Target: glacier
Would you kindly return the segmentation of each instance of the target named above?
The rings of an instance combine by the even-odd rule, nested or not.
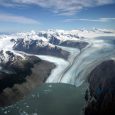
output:
[[[24,43],[28,43],[26,42],[27,40],[29,44],[31,40],[40,40],[44,41],[43,44],[36,44],[41,46],[39,47],[43,47],[45,42],[45,44],[48,44],[52,47],[48,47],[51,48],[57,46],[57,47],[69,52],[70,54],[68,60],[67,60],[57,57],[42,55],[35,55],[38,57],[42,59],[47,61],[52,62],[56,65],[56,68],[52,70],[51,74],[46,81],[46,83],[66,83],[74,85],[79,86],[86,80],[86,78],[88,75],[92,70],[94,68],[101,62],[110,58],[115,54],[114,47],[112,44],[105,42],[104,37],[108,37],[109,40],[110,38],[115,36],[115,32],[111,30],[109,34],[108,31],[109,30],[96,29],[94,30],[89,31],[87,30],[73,30],[69,31],[55,30],[42,31],[38,32],[33,32],[35,31],[24,33],[19,33],[8,35],[0,35],[0,50],[3,50],[4,52],[4,56],[5,56],[4,60],[7,61],[7,56],[5,53],[5,51],[10,51],[17,55],[21,56],[23,60],[25,58],[24,56],[25,52],[21,51],[15,51],[13,48],[16,40],[22,38],[24,39]],[[85,41],[89,43],[86,47],[82,49],[66,47],[52,44],[53,43],[49,43],[51,36],[55,36],[59,41],[60,43],[67,40],[73,40],[76,42],[81,41]],[[34,55],[36,54],[31,54],[25,53],[28,55]],[[14,42],[10,42],[13,38]],[[99,38],[100,36],[100,39],[96,39]]]

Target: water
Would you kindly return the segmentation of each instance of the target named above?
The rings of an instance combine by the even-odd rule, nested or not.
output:
[[[45,84],[42,86],[37,88],[33,91],[26,97],[22,100],[18,102],[14,105],[8,106],[10,107],[0,108],[0,115],[81,115],[82,113],[82,109],[84,105],[84,93],[86,89],[85,85],[80,86],[82,87],[78,87],[76,88],[75,86],[66,84]]]

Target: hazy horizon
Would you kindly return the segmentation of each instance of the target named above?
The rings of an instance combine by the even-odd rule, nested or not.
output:
[[[37,31],[41,30],[56,29],[62,29],[67,30],[76,29],[80,29],[84,28],[88,29],[92,29],[93,27],[107,29],[115,29],[114,22],[115,24],[115,15],[114,11],[115,5],[115,1],[113,0],[80,0],[82,1],[74,0],[70,0],[72,1],[66,0],[46,0],[48,1],[42,0],[16,0],[17,1],[12,0],[6,1],[8,0],[0,0],[0,26],[1,24],[0,32],[24,32],[33,30]]]

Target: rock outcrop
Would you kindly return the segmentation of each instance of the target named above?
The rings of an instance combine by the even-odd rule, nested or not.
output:
[[[70,47],[77,48],[81,50],[81,49],[85,48],[88,44],[88,42],[78,41],[66,40],[68,41],[65,41],[60,44],[61,46]]]
[[[35,88],[38,86],[39,86],[45,82],[49,75],[51,71],[55,66],[54,64],[46,61],[44,61],[35,56],[30,56],[24,55],[24,58],[21,57],[16,55],[13,53],[8,51],[3,53],[3,51],[1,51],[0,60],[1,60],[0,63],[0,106],[7,106],[13,104],[17,101],[18,101],[24,97],[29,93]],[[7,59],[2,58],[6,56]]]
[[[107,61],[106,61],[97,66],[90,74],[88,78],[89,85],[89,89],[86,92],[85,98],[87,102],[87,104],[85,108],[85,115],[115,115],[115,61],[111,60]]]
[[[43,55],[49,55],[58,57],[66,59],[68,59],[69,54],[70,53],[54,45],[48,43],[48,42],[41,40],[31,40],[33,39],[26,40],[21,38],[17,40],[13,48],[15,50],[22,51],[30,54]]]

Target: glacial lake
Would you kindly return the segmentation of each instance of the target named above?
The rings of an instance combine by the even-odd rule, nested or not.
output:
[[[60,84],[61,83],[57,84],[45,84],[40,87],[39,87],[34,90],[26,97],[22,100],[13,105],[4,108],[0,108],[0,115],[82,115],[82,110],[84,106],[85,102],[84,98],[84,94],[86,89],[86,85],[84,85],[84,84],[79,87],[76,87],[72,85],[64,84]]]

